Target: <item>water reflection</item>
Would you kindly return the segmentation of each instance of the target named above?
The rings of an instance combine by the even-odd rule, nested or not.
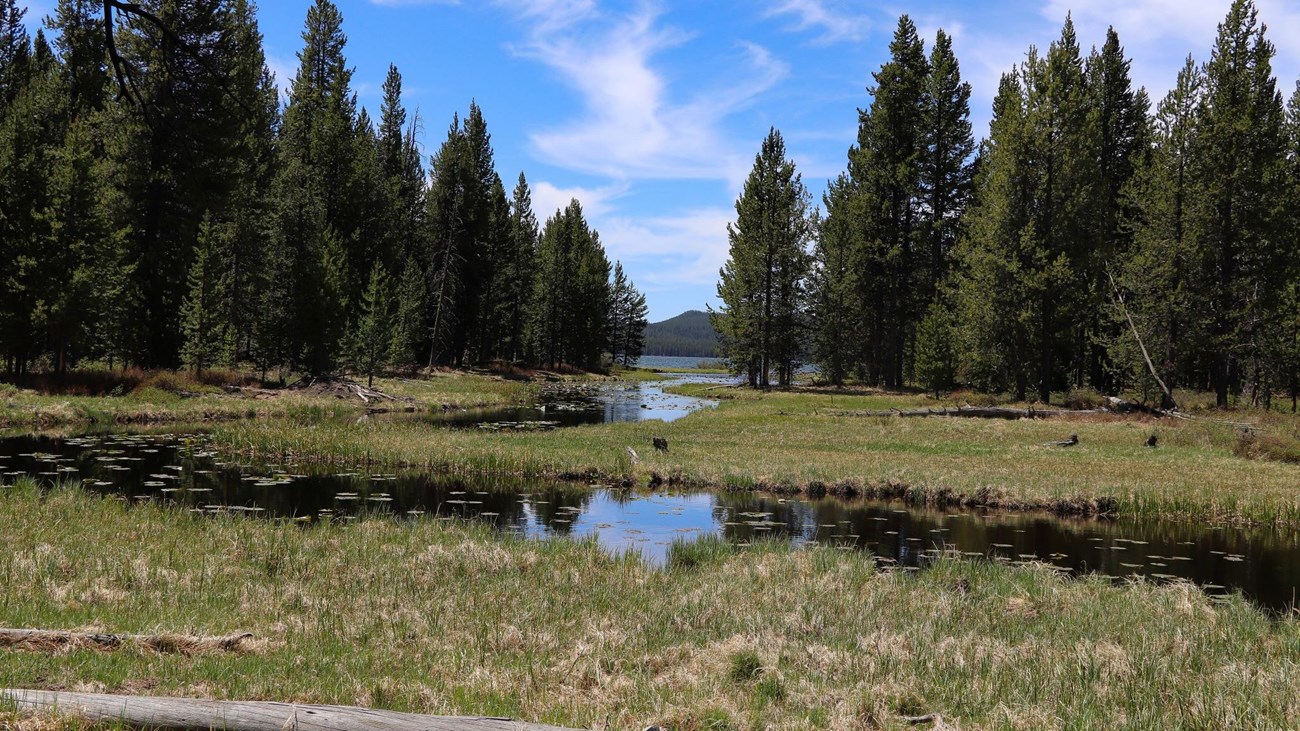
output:
[[[554,384],[542,389],[538,404],[531,406],[426,414],[389,414],[380,418],[418,421],[444,427],[461,428],[476,428],[497,431],[550,429],[592,424],[636,422],[655,419],[671,422],[704,408],[717,407],[717,401],[667,393],[669,387],[685,383],[702,383],[721,386],[735,382],[727,376],[698,374],[666,374],[663,381]]]
[[[221,461],[199,436],[106,435],[63,438],[27,436],[0,439],[0,473],[8,483],[20,475],[79,480],[90,489],[134,501],[165,501],[199,512],[241,512],[297,520],[350,519],[369,513],[479,520],[529,536],[562,535],[592,538],[611,551],[636,550],[651,560],[662,562],[672,541],[716,534],[741,544],[767,537],[870,551],[888,563],[915,567],[944,551],[1014,563],[1034,560],[1071,572],[1094,571],[1117,577],[1142,576],[1152,580],[1191,579],[1213,593],[1239,590],[1262,605],[1279,610],[1292,604],[1300,582],[1300,534],[1294,531],[1203,527],[1159,521],[1074,520],[1038,515],[912,510],[896,504],[788,499],[747,493],[651,492],[547,482],[501,479],[471,480],[420,473],[309,473],[294,468],[260,469]]]

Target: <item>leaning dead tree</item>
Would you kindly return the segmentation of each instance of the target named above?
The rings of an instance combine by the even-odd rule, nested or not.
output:
[[[1107,270],[1107,276],[1110,282],[1116,301],[1124,315],[1131,331],[1139,347],[1150,373],[1163,392],[1163,397],[1161,408],[1167,411],[1173,411],[1178,408],[1170,389],[1159,375],[1132,317],[1129,312],[1122,292],[1111,274]]]
[[[261,702],[237,702],[191,699],[0,689],[0,701],[20,712],[48,713],[100,723],[117,723],[137,728],[206,731],[213,729],[233,731],[567,731],[558,727],[486,717],[446,717],[384,711],[352,707]]]

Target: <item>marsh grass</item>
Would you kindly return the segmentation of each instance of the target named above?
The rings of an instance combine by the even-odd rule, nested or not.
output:
[[[1300,467],[1276,461],[1244,459],[1234,452],[1238,431],[1211,418],[1190,421],[1111,415],[1046,420],[912,419],[861,416],[865,412],[935,404],[922,395],[848,391],[759,392],[687,384],[671,390],[723,401],[717,409],[700,410],[678,421],[591,425],[547,432],[484,433],[473,430],[447,430],[411,422],[289,424],[273,421],[217,425],[213,439],[221,449],[256,458],[303,460],[334,464],[390,464],[458,474],[502,474],[662,483],[723,489],[818,493],[903,500],[916,505],[960,505],[1208,522],[1300,526]],[[1288,415],[1258,413],[1234,418],[1253,418],[1268,434],[1293,435],[1300,421]],[[1066,450],[1049,444],[1077,432],[1080,445]],[[651,447],[654,436],[667,438],[672,450],[658,453]],[[1151,433],[1159,435],[1158,449],[1144,446]],[[636,449],[641,461],[633,466],[626,448]]]
[[[504,716],[583,728],[638,728],[657,723],[675,729],[906,728],[899,716],[939,713],[964,729],[1294,728],[1300,721],[1300,621],[1268,617],[1239,598],[1214,603],[1191,586],[1063,579],[1045,568],[1014,568],[983,562],[943,561],[923,572],[883,571],[864,553],[771,544],[709,546],[706,559],[656,570],[634,556],[613,557],[590,541],[521,539],[467,524],[379,519],[304,527],[259,520],[197,517],[156,505],[131,505],[68,488],[47,493],[13,489],[0,492],[0,617],[14,626],[123,632],[255,633],[242,652],[184,657],[127,648],[112,652],[77,648],[61,654],[0,651],[6,684],[20,687],[347,704],[443,714]]]
[[[51,377],[34,378],[29,385],[0,384],[0,429],[53,427],[79,425],[187,423],[264,418],[287,418],[292,424],[310,420],[337,419],[362,413],[368,405],[358,400],[345,400],[332,396],[285,389],[249,389],[227,393],[225,386],[257,386],[251,375],[211,370],[199,375],[184,371],[146,371],[130,369],[123,371],[94,371],[72,374],[62,383]],[[530,402],[537,388],[526,380],[516,380],[489,373],[440,372],[418,379],[376,379],[376,387],[422,410],[498,407]]]

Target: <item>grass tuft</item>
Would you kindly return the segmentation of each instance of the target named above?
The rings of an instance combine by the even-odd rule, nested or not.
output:
[[[762,662],[758,655],[751,651],[741,651],[732,654],[729,661],[728,677],[734,682],[740,684],[747,684],[758,678],[762,672]]]

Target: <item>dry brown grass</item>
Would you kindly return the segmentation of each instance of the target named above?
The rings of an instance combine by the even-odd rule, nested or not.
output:
[[[88,619],[121,630],[220,633],[235,625],[271,642],[263,652],[186,655],[79,649],[56,655],[0,651],[9,683],[37,688],[358,705],[448,715],[500,715],[579,728],[637,728],[659,723],[674,729],[903,729],[905,716],[938,713],[959,729],[1293,728],[1299,725],[1300,621],[1268,617],[1238,598],[1217,604],[1189,585],[1112,584],[1104,579],[1069,580],[1043,568],[946,561],[920,573],[881,570],[863,553],[762,544],[743,549],[706,541],[660,571],[633,558],[612,558],[594,543],[503,538],[480,528],[430,521],[403,523],[380,519],[306,529],[256,520],[202,519],[152,506],[133,507],[62,490],[41,502],[15,492],[2,506],[12,521],[0,535],[0,614],[27,626],[82,627]]]

